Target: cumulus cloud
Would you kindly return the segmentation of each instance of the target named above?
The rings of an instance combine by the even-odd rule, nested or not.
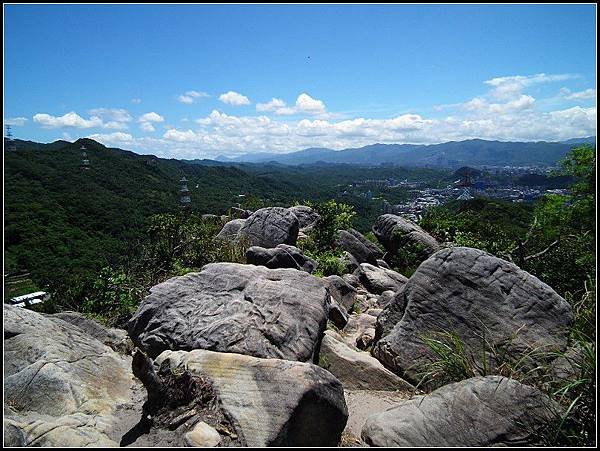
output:
[[[560,91],[561,96],[569,100],[581,100],[596,99],[596,89],[592,88],[577,92],[571,92],[571,90],[567,88],[562,88]]]
[[[142,131],[149,132],[153,132],[155,131],[155,127],[149,122],[141,122],[140,124],[140,128]]]
[[[18,117],[14,118],[4,119],[4,123],[5,125],[16,126],[24,126],[26,121],[28,120],[27,118],[23,117]]]
[[[183,94],[178,96],[178,100],[180,103],[189,104],[193,104],[199,99],[207,97],[210,97],[208,93],[191,90]]]
[[[232,91],[228,91],[228,92],[220,95],[219,100],[224,103],[235,106],[249,105],[250,101],[247,97],[239,93]]]
[[[164,117],[154,112],[149,112],[140,116],[138,120],[140,122],[152,122],[156,123],[160,122],[164,122]]]
[[[98,116],[93,116],[88,119],[84,119],[76,113],[72,111],[62,116],[54,116],[44,113],[38,113],[33,116],[33,121],[39,124],[44,128],[67,128],[65,127],[85,129],[97,127],[101,127],[104,125],[102,119]]]
[[[118,122],[128,122],[132,121],[132,117],[127,110],[123,109],[111,108],[97,108],[89,110],[90,115],[99,117],[104,120]]]
[[[294,106],[289,106],[282,99],[274,98],[269,102],[265,103],[258,103],[256,106],[256,110],[260,112],[271,112],[277,115],[294,115],[303,114],[316,115],[325,118],[328,116],[324,102],[313,98],[306,93],[301,93],[297,98]]]
[[[521,75],[498,77],[485,81],[484,83],[493,87],[490,95],[499,99],[505,99],[518,96],[525,88],[536,84],[562,81],[578,77],[572,74],[556,74],[552,75],[541,73],[539,74],[525,76]]]
[[[92,134],[87,136],[87,138],[93,139],[105,145],[109,145],[128,144],[134,141],[133,135],[127,133],[119,132],[115,132],[108,134]]]

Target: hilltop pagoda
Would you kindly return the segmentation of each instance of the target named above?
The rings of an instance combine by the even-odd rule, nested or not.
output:
[[[84,144],[80,147],[82,159],[81,161],[80,168],[84,170],[89,170],[90,168],[90,164],[87,153],[87,150]]]
[[[180,191],[180,205],[183,211],[191,211],[191,202],[190,191],[187,186],[188,180],[183,175],[180,181],[181,186]]]

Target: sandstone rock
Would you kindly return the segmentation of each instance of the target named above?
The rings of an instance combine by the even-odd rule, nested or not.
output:
[[[369,263],[377,266],[377,259],[379,259],[383,256],[383,252],[374,244],[368,240],[361,234],[357,231],[353,229],[346,230],[339,230],[336,242],[342,249],[352,255],[358,263]]]
[[[329,296],[322,282],[317,278],[305,272],[292,269],[268,269],[264,267],[231,263],[216,263],[207,265],[201,271],[173,278],[152,288],[128,324],[128,330],[135,344],[153,357],[168,349],[173,350],[205,349],[226,352],[234,352],[259,357],[306,361],[313,358],[321,335],[326,326],[329,303]]]
[[[342,336],[345,344],[355,350],[357,342],[365,333],[371,333],[370,330],[374,330],[376,324],[377,318],[365,313],[360,314],[353,314],[349,316],[348,322],[343,331]]]
[[[219,239],[228,241],[233,242],[237,239],[239,231],[242,228],[246,221],[245,219],[233,219],[225,224],[219,233],[216,237]]]
[[[356,300],[357,290],[342,278],[336,275],[321,278],[333,299],[348,312],[350,312]]]
[[[344,274],[342,277],[343,280],[350,285],[356,289],[356,288],[360,286],[360,282],[357,276],[352,273],[348,273],[350,274]]]
[[[311,231],[314,227],[320,218],[320,215],[310,207],[301,205],[297,205],[289,208],[288,210],[292,213],[298,218],[300,230],[305,234]]]
[[[4,444],[8,446],[118,446],[120,435],[119,431],[133,426],[138,419],[137,412],[141,411],[142,388],[131,372],[131,357],[121,355],[82,330],[56,317],[43,315],[29,310],[4,305],[4,396],[5,410],[4,426],[7,433]]]
[[[387,291],[382,292],[377,301],[377,303],[378,307],[382,308],[382,309],[389,305],[392,300],[395,296],[396,294],[394,291],[390,290],[385,290]]]
[[[535,434],[553,418],[554,407],[547,396],[536,389],[522,384],[517,381],[497,376],[473,378],[445,386],[425,396],[418,396],[406,401],[400,401],[396,407],[369,417],[362,430],[362,439],[371,446],[406,447],[468,447],[536,445]]]
[[[344,269],[345,274],[346,273],[353,273],[357,269],[359,264],[357,260],[349,253],[345,251],[344,252],[342,256],[341,256],[339,260],[341,265]]]
[[[392,269],[385,260],[381,259],[377,259],[376,264],[376,266],[387,269]]]
[[[284,268],[292,268],[312,273],[317,266],[317,262],[304,255],[301,250],[294,246],[281,244],[273,248],[265,248],[257,246],[250,247],[246,252],[246,257],[247,263],[255,265],[261,265],[271,269]]]
[[[420,227],[412,222],[402,217],[391,214],[386,214],[379,217],[372,228],[373,232],[377,238],[390,254],[395,254],[401,248],[409,247],[414,250],[418,250],[421,255],[425,258],[440,248],[439,244],[436,239],[430,235]]]
[[[221,441],[221,437],[217,430],[202,421],[201,421],[196,424],[192,430],[185,434],[185,440],[187,445],[191,447],[215,447],[219,445]]]
[[[276,359],[263,359],[237,354],[196,350],[189,352],[179,351],[175,352],[165,351],[156,360],[157,365],[167,365],[176,373],[184,369],[192,373],[208,377],[220,400],[220,407],[227,413],[243,446],[336,446],[347,421],[347,411],[342,386],[338,380],[329,373],[315,365]]]
[[[340,306],[336,301],[332,299],[330,305],[328,315],[328,319],[339,329],[343,329],[346,325],[348,321],[348,315],[346,309]]]
[[[92,320],[86,318],[80,313],[70,311],[57,313],[51,316],[60,319],[76,326],[86,333],[90,335],[111,348],[116,351],[125,354],[130,354],[133,348],[131,341],[125,330],[113,328],[108,328]]]
[[[378,336],[383,335],[374,348],[373,355],[388,367],[412,382],[416,382],[416,376],[434,356],[421,339],[425,335],[445,331],[457,334],[463,343],[466,351],[475,364],[482,364],[484,349],[490,366],[494,366],[494,356],[488,351],[489,345],[507,348],[508,354],[516,358],[532,349],[562,351],[566,346],[568,329],[571,319],[570,307],[566,301],[540,280],[513,264],[476,249],[458,247],[440,250],[423,262],[405,286],[378,317]]]
[[[259,246],[267,248],[275,247],[279,244],[284,244],[295,245],[298,236],[299,228],[299,222],[297,217],[287,209],[280,207],[268,207],[257,210],[249,217],[239,231],[238,235],[238,239],[252,246]]]
[[[252,214],[252,210],[249,210],[236,207],[232,207],[231,210],[231,216],[238,219],[245,219],[249,218]]]
[[[322,343],[320,353],[320,361],[323,367],[340,380],[345,389],[382,390],[404,390],[414,388],[402,379],[387,369],[378,361],[366,352],[360,352],[352,349],[335,337],[330,331],[326,331]]]
[[[377,267],[367,263],[362,263],[357,270],[356,273],[360,281],[370,293],[379,294],[389,290],[396,292],[400,290],[405,285],[408,280],[405,276],[389,269]]]

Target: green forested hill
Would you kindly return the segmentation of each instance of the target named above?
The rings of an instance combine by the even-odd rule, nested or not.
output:
[[[380,202],[366,203],[361,193],[371,188],[374,196],[384,194],[391,200],[403,194],[398,192],[380,193],[376,187],[363,186],[355,189],[348,188],[355,180],[382,179],[391,177],[424,180],[438,180],[446,175],[437,171],[396,167],[364,167],[345,165],[317,165],[301,167],[274,165],[203,165],[171,159],[162,159],[104,146],[90,139],[82,139],[72,143],[62,141],[46,144],[23,141],[16,141],[17,151],[4,154],[5,273],[30,272],[32,280],[41,287],[56,281],[95,272],[104,266],[116,264],[136,242],[145,238],[149,218],[154,214],[176,212],[179,208],[179,180],[183,174],[189,181],[193,210],[198,213],[223,214],[240,202],[246,207],[254,209],[269,205],[289,206],[297,202],[334,199],[353,205],[357,211],[355,227],[367,232],[380,211]],[[82,143],[86,146],[91,168],[87,171],[80,168]]]
[[[254,175],[233,167],[212,167],[186,164],[176,160],[157,159],[117,149],[109,149],[91,140],[80,140],[73,144],[61,141],[47,145],[20,141],[16,152],[4,154],[5,272],[30,271],[36,279],[43,283],[65,272],[86,272],[119,258],[126,249],[127,243],[143,235],[148,218],[153,214],[178,211],[179,180],[183,174],[188,178],[194,210],[203,213],[223,213],[238,202],[238,193],[249,193],[279,201],[286,201],[286,193],[298,192],[292,182]],[[83,170],[79,167],[81,160],[80,148],[82,143],[86,145],[91,166],[90,170]],[[150,159],[157,160],[154,164],[148,163]]]

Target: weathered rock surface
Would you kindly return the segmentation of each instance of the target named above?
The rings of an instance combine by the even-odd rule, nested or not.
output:
[[[301,205],[297,205],[289,208],[288,210],[295,215],[298,219],[299,223],[299,227],[302,232],[306,234],[312,230],[320,218],[320,215],[310,207]]]
[[[247,263],[255,265],[261,265],[271,269],[284,268],[292,268],[312,273],[317,266],[317,262],[304,255],[301,250],[294,246],[284,244],[280,244],[273,248],[265,248],[257,246],[250,247],[246,252],[246,257]]]
[[[514,446],[535,444],[534,433],[546,424],[551,418],[554,407],[546,396],[535,388],[524,385],[514,380],[495,376],[473,378],[445,386],[425,396],[418,396],[406,401],[400,401],[396,407],[369,417],[362,430],[362,438],[368,444],[374,446],[428,447],[471,446]]]
[[[128,331],[136,345],[153,357],[165,350],[182,350],[205,349],[223,352],[232,352],[266,358],[307,361],[313,358],[321,335],[326,326],[329,303],[329,296],[323,282],[305,272],[292,269],[269,269],[264,267],[231,263],[216,263],[207,265],[201,271],[170,279],[152,288],[128,324]]]
[[[340,380],[345,389],[384,390],[408,390],[414,387],[387,369],[378,361],[366,352],[355,351],[342,342],[336,334],[326,331],[322,342],[319,359],[322,366]]]
[[[343,329],[346,325],[348,321],[348,314],[345,308],[339,305],[336,301],[332,299],[330,305],[328,315],[328,319],[339,329]]]
[[[357,349],[357,343],[359,340],[364,341],[364,335],[366,334],[374,337],[377,318],[366,313],[354,314],[350,315],[347,324],[344,329],[342,335],[344,343],[352,349]]]
[[[247,219],[233,219],[225,224],[219,233],[216,237],[219,239],[228,241],[232,242],[236,240],[238,236],[239,231],[245,223]]]
[[[344,268],[344,272],[350,274],[354,272],[358,267],[359,264],[355,257],[349,253],[345,251],[344,251],[342,256],[339,259],[340,265]]]
[[[400,248],[409,247],[414,250],[419,250],[424,258],[437,251],[440,247],[436,239],[430,235],[420,227],[414,223],[400,216],[389,214],[378,216],[378,218],[372,228],[373,232],[377,238],[390,254],[395,254]]]
[[[385,291],[392,291],[397,292],[405,285],[408,280],[405,276],[395,271],[389,269],[377,267],[367,263],[362,263],[355,272],[363,286],[371,293],[377,294],[381,294]]]
[[[353,229],[346,230],[339,230],[336,242],[339,247],[353,256],[358,263],[369,263],[373,265],[377,265],[377,260],[383,256],[383,252],[374,244],[368,240],[359,232]]]
[[[175,352],[165,351],[156,360],[157,365],[168,365],[175,374],[184,370],[194,375],[207,376],[212,383],[212,387],[220,399],[220,407],[227,413],[242,446],[337,446],[348,415],[342,386],[339,381],[328,372],[315,365],[276,359],[261,359],[233,353],[218,353],[201,350],[189,352],[179,351]]]
[[[533,349],[564,351],[567,341],[567,331],[572,317],[569,304],[546,284],[513,264],[476,249],[458,247],[440,250],[423,262],[407,283],[378,317],[378,336],[383,335],[374,348],[372,354],[388,367],[412,382],[416,382],[416,375],[434,357],[422,340],[423,335],[445,331],[455,333],[461,338],[467,354],[471,356],[475,364],[482,364],[482,354],[485,349],[489,365],[494,366],[493,356],[489,353],[482,337],[490,344],[506,347],[511,356],[516,357]]]
[[[279,244],[284,244],[295,245],[298,236],[299,228],[299,222],[297,217],[290,210],[280,207],[266,207],[258,210],[245,220],[245,222],[238,232],[238,239],[247,244],[253,246],[259,246],[267,248],[275,247]]]
[[[357,290],[342,278],[336,275],[321,278],[330,294],[335,301],[348,312],[351,310],[356,300]]]
[[[56,317],[42,315],[32,311],[5,305],[3,310],[4,316],[4,407],[5,446],[118,446],[121,434],[138,421],[144,394],[143,389],[131,372],[131,357],[121,355],[79,328]]]
[[[86,318],[80,313],[70,311],[57,313],[51,316],[60,319],[76,326],[86,333],[118,352],[126,354],[130,354],[133,348],[131,341],[125,330],[113,328],[108,328],[92,320]]]
[[[390,290],[386,290],[381,293],[377,301],[378,308],[379,307],[383,309],[388,305],[389,305],[393,298],[394,298],[396,294],[394,291]]]

